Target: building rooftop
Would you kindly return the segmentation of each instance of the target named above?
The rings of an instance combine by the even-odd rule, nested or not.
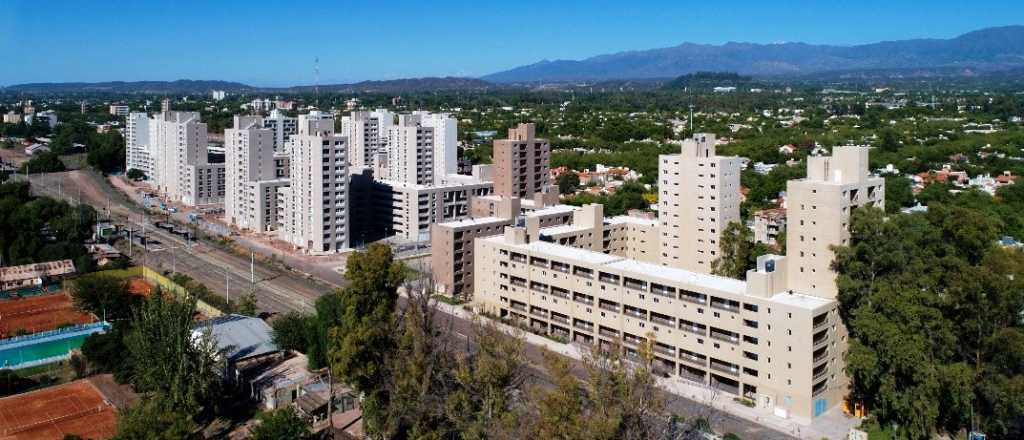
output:
[[[631,224],[651,226],[656,226],[659,222],[655,219],[644,218],[638,217],[621,215],[619,216],[611,217],[605,219],[605,224],[613,225],[622,224]]]
[[[272,342],[272,328],[262,319],[235,314],[231,314],[201,322],[193,329],[193,335],[203,332],[211,332],[216,341],[218,350],[230,361],[234,362],[279,351],[278,347]]]
[[[535,210],[527,214],[527,216],[537,216],[552,215],[572,213],[573,212],[580,209],[579,207],[570,205],[558,204],[560,205],[556,205],[550,206]]]
[[[563,225],[559,225],[542,228],[538,232],[543,235],[555,236],[589,230],[590,228],[585,227],[577,225],[567,224]]]
[[[657,278],[674,282],[680,282],[691,285],[741,295],[746,294],[747,287],[746,282],[725,277],[703,274],[630,259],[623,259],[608,264],[607,267],[620,270],[643,274],[651,278]]]
[[[776,303],[804,309],[814,309],[829,305],[834,301],[828,299],[799,293],[781,292],[783,293],[778,293],[769,298],[769,300]]]
[[[498,217],[481,217],[479,218],[468,218],[449,222],[439,223],[441,225],[454,228],[461,227],[490,224],[501,222],[511,222],[511,219],[509,219]]]
[[[546,242],[538,241],[534,241],[526,244],[519,245],[520,248],[530,252],[536,252],[559,258],[591,264],[605,264],[616,261],[621,260],[622,257],[596,252]],[[503,235],[489,238],[501,242],[505,241]]]

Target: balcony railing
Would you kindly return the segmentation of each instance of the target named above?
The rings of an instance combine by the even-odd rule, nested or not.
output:
[[[654,351],[661,354],[672,357],[675,357],[676,353],[674,348],[665,347],[657,343],[654,347]]]
[[[604,328],[600,328],[599,330],[599,334],[606,337],[618,337],[618,332],[613,330],[611,330]]]
[[[516,303],[512,303],[511,302],[510,307],[515,310],[524,311],[524,313],[527,309],[527,308],[525,304]]]
[[[589,299],[585,297],[579,296],[573,296],[573,301],[583,304],[592,306],[594,303],[593,299]]]
[[[697,304],[702,304],[700,305],[706,304],[707,301],[706,298],[684,294],[681,294],[679,297],[680,299]]]
[[[826,359],[828,355],[829,354],[827,350],[824,350],[823,352],[813,357],[813,362],[816,363]]]
[[[559,315],[552,314],[550,317],[551,320],[557,322],[565,324],[569,324],[569,319],[570,318]]]
[[[614,306],[606,303],[599,303],[599,308],[605,310],[614,312],[618,313],[619,312],[619,308],[618,306]]]
[[[656,323],[667,326],[674,326],[675,324],[672,319],[665,319],[667,318],[657,316],[652,314],[650,317],[650,321]]]
[[[732,375],[737,376],[739,375],[739,369],[736,367],[723,365],[715,362],[711,362],[709,368]]]
[[[733,344],[739,344],[739,338],[734,336],[727,335],[720,333],[712,331],[709,336],[714,339],[719,340]]]
[[[681,351],[679,354],[679,359],[698,365],[702,366],[702,367],[706,365],[706,360],[694,355],[688,354]]]
[[[823,377],[828,374],[828,370],[827,368],[823,368],[822,370],[812,376],[812,381],[820,378]]]
[[[711,307],[732,312],[738,312],[739,308],[738,306],[730,305],[731,304],[715,301],[711,301]]]
[[[813,324],[813,329],[816,330],[820,328],[829,324],[830,320],[827,318]]]
[[[549,293],[553,296],[565,299],[569,299],[570,297],[569,293],[566,291],[564,291],[556,289],[552,289]]]
[[[584,330],[589,332],[593,332],[593,324],[590,324],[579,321],[578,321],[574,323],[574,327],[578,329]]]
[[[646,313],[634,310],[626,309],[624,309],[623,313],[631,316],[643,319],[647,319],[646,317]]]
[[[660,296],[673,299],[675,298],[675,293],[673,292],[652,288],[650,293]]]
[[[706,328],[702,328],[694,325],[684,324],[681,323],[679,326],[679,329],[688,332],[698,335],[702,336],[706,336],[707,332]]]

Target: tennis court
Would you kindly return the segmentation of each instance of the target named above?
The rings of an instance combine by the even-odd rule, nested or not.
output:
[[[51,330],[67,324],[83,324],[95,321],[94,317],[90,314],[82,312],[75,307],[71,298],[62,293],[57,294],[43,295],[23,298],[0,300],[0,339],[13,337],[20,331],[34,333]]]
[[[108,403],[100,391],[86,378],[77,381],[0,399],[0,440],[61,439],[67,434],[74,434],[83,438],[98,439],[106,439],[112,437],[116,430],[116,409]]]

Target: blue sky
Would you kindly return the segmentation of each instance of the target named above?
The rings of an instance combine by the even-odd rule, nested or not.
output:
[[[764,43],[794,41],[845,45],[917,37],[947,38],[984,27],[1024,23],[1024,1],[902,0],[822,1],[603,1],[519,0],[502,2],[425,0],[293,1],[90,1],[3,0],[0,9],[0,85],[34,82],[131,80],[224,79],[268,87],[314,83],[314,58],[320,57],[320,83],[427,76],[478,76],[545,59],[578,59],[609,52],[670,46],[685,42],[720,44],[731,40]]]

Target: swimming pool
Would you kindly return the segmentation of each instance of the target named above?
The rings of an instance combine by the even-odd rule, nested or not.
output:
[[[109,328],[109,324],[101,322],[66,328],[54,331],[14,338],[8,340],[0,341],[0,368],[18,369],[53,362],[67,358],[71,350],[78,349],[91,334],[104,331]]]

